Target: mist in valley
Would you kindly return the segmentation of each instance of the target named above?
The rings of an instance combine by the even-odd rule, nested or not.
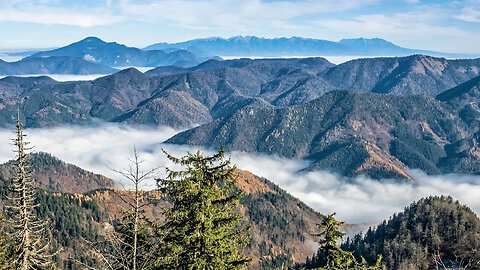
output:
[[[420,171],[409,171],[414,181],[391,179],[377,180],[361,176],[353,178],[347,178],[330,172],[320,171],[305,173],[297,172],[308,165],[306,161],[288,159],[275,156],[238,152],[226,153],[238,167],[270,180],[322,214],[336,212],[339,219],[351,223],[375,223],[389,217],[414,201],[429,195],[450,195],[472,208],[476,213],[480,215],[480,176],[454,174],[430,176]],[[118,188],[129,188],[128,184],[111,169],[121,169],[128,166],[128,160],[132,155],[134,144],[144,161],[142,165],[145,170],[155,167],[160,167],[158,177],[164,176],[164,168],[173,166],[166,157],[162,149],[175,156],[182,156],[189,152],[197,152],[199,148],[190,146],[163,144],[164,141],[180,131],[168,127],[150,128],[138,128],[117,124],[105,123],[97,126],[83,127],[76,126],[34,129],[26,129],[27,139],[35,146],[34,151],[47,152],[65,161],[96,173],[102,174],[115,180]],[[14,136],[13,130],[1,129],[0,136],[3,145],[0,149],[0,163],[14,158],[13,145],[9,144]],[[149,189],[156,188],[153,178],[144,188]],[[200,149],[207,153],[212,153],[216,150]]]

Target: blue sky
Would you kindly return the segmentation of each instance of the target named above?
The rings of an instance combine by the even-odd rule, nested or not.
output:
[[[96,36],[108,41],[115,41],[131,46],[143,47],[158,42],[174,42],[197,38],[215,36],[227,37],[239,35],[253,35],[265,37],[300,36],[338,41],[343,38],[365,37],[369,38],[376,37],[383,38],[405,47],[450,52],[480,54],[480,0],[317,0],[120,0],[0,0],[0,49],[46,48],[62,46],[89,36]]]

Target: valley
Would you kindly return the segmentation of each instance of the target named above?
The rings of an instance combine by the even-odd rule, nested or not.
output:
[[[54,256],[59,269],[100,268],[102,241],[107,245],[112,232],[129,235],[131,213],[142,227],[137,232],[148,253],[165,252],[178,237],[177,232],[163,229],[179,220],[197,223],[197,213],[221,220],[218,224],[234,224],[231,235],[244,234],[244,255],[252,259],[248,269],[313,269],[322,265],[321,244],[315,233],[330,220],[339,230],[334,246],[352,258],[352,263],[364,269],[431,269],[440,263],[472,269],[478,269],[480,195],[480,58],[444,58],[445,54],[432,51],[407,49],[381,39],[345,39],[338,42],[301,38],[275,39],[247,37],[200,39],[177,43],[159,43],[142,49],[89,37],[63,47],[29,53],[17,62],[0,62],[0,119],[0,140],[6,143],[15,137],[14,128],[25,128],[23,138],[36,147],[26,157],[38,204],[30,214],[48,222],[51,244],[60,252]],[[0,201],[8,206],[11,183],[22,172],[10,146],[0,148]],[[156,168],[155,175],[136,187],[115,170],[130,169],[133,151],[141,157],[142,168]],[[322,57],[278,58],[274,55],[358,55],[366,56],[335,64]],[[214,166],[224,152],[234,174],[230,180],[226,164]],[[259,59],[240,58],[225,60],[217,55],[262,55]],[[145,206],[141,211],[130,212],[139,193]],[[189,203],[196,210],[181,214],[181,203]],[[151,265],[169,265],[168,258],[159,257]],[[226,232],[220,230],[201,235],[214,238]],[[209,212],[216,203],[227,212]],[[219,182],[199,188],[205,179]],[[0,222],[0,228],[6,232],[12,228]],[[189,170],[186,174],[172,172],[182,168]],[[172,241],[164,243],[159,231]],[[193,225],[185,233],[200,228]],[[380,254],[380,265],[373,265]],[[6,207],[4,216],[12,215]]]
[[[57,82],[47,77],[8,77],[0,80],[1,97],[0,104],[0,125],[7,126],[16,121],[13,117],[18,101],[27,127],[52,127],[64,125],[91,125],[98,121],[127,124],[133,126],[165,126],[186,131],[168,139],[167,143],[194,145],[216,150],[223,145],[227,150],[270,154],[305,160],[311,163],[305,171],[324,170],[348,176],[365,175],[375,178],[395,178],[412,179],[408,170],[417,169],[433,175],[447,173],[477,173],[480,165],[475,153],[461,154],[466,145],[476,145],[476,95],[480,66],[480,59],[462,60],[450,60],[419,55],[405,57],[357,59],[336,66],[323,58],[235,60],[211,60],[190,68],[168,66],[156,68],[144,73],[132,68],[90,81]],[[462,101],[461,95],[470,95],[470,103]]]

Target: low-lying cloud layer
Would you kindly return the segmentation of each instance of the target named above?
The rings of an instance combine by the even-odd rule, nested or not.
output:
[[[337,212],[337,217],[350,223],[375,223],[399,211],[412,202],[428,195],[450,195],[471,207],[478,215],[480,212],[480,176],[455,175],[429,176],[419,171],[412,171],[415,182],[384,180],[380,181],[362,177],[350,179],[325,171],[302,174],[295,173],[307,165],[305,161],[294,160],[271,156],[234,152],[230,154],[234,163],[240,168],[251,171],[255,174],[267,178],[321,213]],[[131,155],[134,143],[141,156],[145,160],[144,169],[160,166],[171,166],[161,149],[177,156],[185,155],[187,151],[194,152],[197,148],[185,146],[161,144],[165,140],[173,135],[178,131],[166,127],[155,129],[136,129],[120,125],[103,124],[96,127],[66,127],[46,129],[30,129],[26,131],[28,140],[35,146],[35,151],[49,152],[65,161],[97,173],[103,174],[123,183],[123,179],[108,168],[122,169],[128,166],[128,159]],[[0,149],[0,163],[13,158],[13,146],[7,144],[13,136],[13,130],[0,130],[0,141],[3,145]],[[152,180],[146,188],[155,187]],[[164,171],[162,167],[159,171],[160,177]]]
[[[47,76],[55,80],[60,82],[71,81],[88,81],[97,79],[97,78],[109,75],[110,74],[91,74],[85,75],[65,74],[23,74],[19,75],[0,75],[0,79],[11,76],[20,77],[30,77]]]
[[[0,75],[0,79],[11,76],[20,77],[30,77],[47,76],[55,80],[60,82],[73,81],[89,81],[94,80],[98,78],[110,75],[111,74],[87,74],[83,75],[75,74],[19,74],[15,75]],[[141,72],[144,73],[152,69],[152,67],[142,67],[130,66],[132,67],[125,66],[127,67],[115,67],[119,70],[121,70],[129,68],[135,68]],[[4,60],[1,55],[0,56],[0,60]]]

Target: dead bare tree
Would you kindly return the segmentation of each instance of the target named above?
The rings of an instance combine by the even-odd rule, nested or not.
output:
[[[135,202],[131,203],[126,200],[123,201],[127,202],[130,206],[130,210],[133,210],[134,215],[133,218],[133,242],[131,245],[128,243],[122,243],[131,246],[132,250],[132,270],[142,270],[137,268],[138,235],[139,231],[139,221],[142,209],[149,204],[148,200],[145,196],[146,192],[141,189],[143,184],[148,180],[153,178],[154,174],[158,169],[158,167],[151,169],[146,172],[141,171],[141,164],[146,161],[141,160],[135,146],[134,145],[133,156],[133,160],[129,160],[130,164],[128,169],[120,170],[113,170],[122,176],[130,182],[134,187],[134,201]]]
[[[16,137],[13,141],[16,148],[15,176],[12,180],[9,198],[10,204],[7,208],[10,212],[13,225],[13,238],[15,245],[14,255],[11,259],[15,269],[27,270],[36,269],[40,269],[53,266],[51,253],[50,255],[50,241],[45,241],[46,229],[45,221],[39,219],[36,214],[36,192],[33,179],[32,180],[30,167],[28,164],[28,155],[27,151],[32,149],[26,146],[30,143],[24,141],[23,125],[20,119],[20,113],[19,109],[17,113],[16,132]]]
[[[142,164],[146,161],[141,159],[134,145],[133,154],[133,158],[128,160],[129,164],[127,168],[119,170],[115,169],[110,169],[125,178],[130,187],[122,184],[123,190],[113,190],[113,193],[127,206],[124,210],[123,217],[119,220],[110,222],[111,224],[118,223],[105,233],[105,241],[94,243],[84,240],[88,244],[93,255],[100,259],[103,269],[109,269],[140,270],[147,269],[155,258],[155,252],[158,251],[158,239],[151,234],[155,226],[154,222],[150,221],[145,215],[144,210],[151,202],[150,191],[145,190],[147,181],[154,178],[159,167],[152,168],[147,171],[142,171]],[[80,264],[87,268],[91,267],[77,261]],[[129,191],[132,193],[126,193],[121,191]]]
[[[455,265],[451,266],[450,266],[445,263],[445,261],[440,253],[440,251],[436,250],[432,256],[433,261],[435,265],[435,269],[439,270],[450,269],[464,270],[471,269],[476,269],[480,265],[480,261],[472,259],[466,259],[460,256],[456,255],[453,256],[455,256],[455,260],[451,260],[451,263]]]

